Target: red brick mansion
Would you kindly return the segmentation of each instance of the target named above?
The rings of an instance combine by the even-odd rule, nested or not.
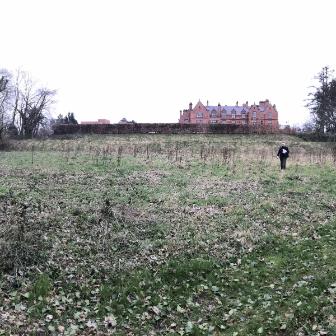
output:
[[[271,104],[267,98],[265,101],[260,101],[258,105],[254,104],[248,106],[248,102],[242,105],[238,105],[238,101],[235,106],[231,106],[218,104],[217,106],[204,105],[200,100],[193,109],[192,103],[189,104],[189,108],[180,112],[179,123],[184,124],[233,124],[249,126],[265,126],[273,129],[279,127],[278,120],[278,113],[276,109],[276,106]]]

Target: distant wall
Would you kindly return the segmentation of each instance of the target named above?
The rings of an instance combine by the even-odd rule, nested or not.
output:
[[[278,133],[279,130],[264,126],[246,126],[230,124],[190,124],[168,123],[136,123],[132,124],[93,124],[65,125],[59,124],[54,126],[54,135],[77,134],[133,134],[137,133],[142,134],[150,133],[169,134],[187,134],[198,133],[221,134],[241,134],[258,133],[262,134],[271,133]]]

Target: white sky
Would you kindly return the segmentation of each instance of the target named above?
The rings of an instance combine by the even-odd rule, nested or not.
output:
[[[54,114],[73,112],[79,121],[106,118],[117,123],[122,117],[139,122],[177,122],[180,110],[188,107],[189,102],[195,103],[200,99],[204,104],[208,100],[210,105],[234,105],[236,101],[253,103],[268,98],[272,104],[276,104],[279,114],[280,123],[299,124],[308,119],[309,113],[304,106],[310,86],[315,84],[314,77],[325,65],[336,68],[335,20],[336,4],[334,0],[168,0],[0,0],[1,45],[0,68],[6,68],[12,71],[19,67],[50,88],[58,90],[57,103]]]

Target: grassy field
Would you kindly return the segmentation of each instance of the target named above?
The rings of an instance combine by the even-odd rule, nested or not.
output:
[[[336,221],[336,178],[334,145],[303,142],[299,138],[274,136],[134,135],[130,136],[93,136],[69,140],[20,141],[12,143],[10,152],[0,152],[0,335],[232,335],[336,335]],[[287,171],[280,172],[276,153],[281,140],[286,141],[291,151]]]

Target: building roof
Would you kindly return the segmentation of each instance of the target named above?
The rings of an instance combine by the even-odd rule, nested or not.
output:
[[[245,107],[247,106],[236,106],[238,105],[230,106],[227,105],[223,106],[206,106],[207,111],[212,111],[214,110],[218,112],[218,111],[222,111],[224,110],[228,112],[232,112],[233,109],[237,114],[241,114],[243,111],[247,112],[248,110],[249,109]]]

